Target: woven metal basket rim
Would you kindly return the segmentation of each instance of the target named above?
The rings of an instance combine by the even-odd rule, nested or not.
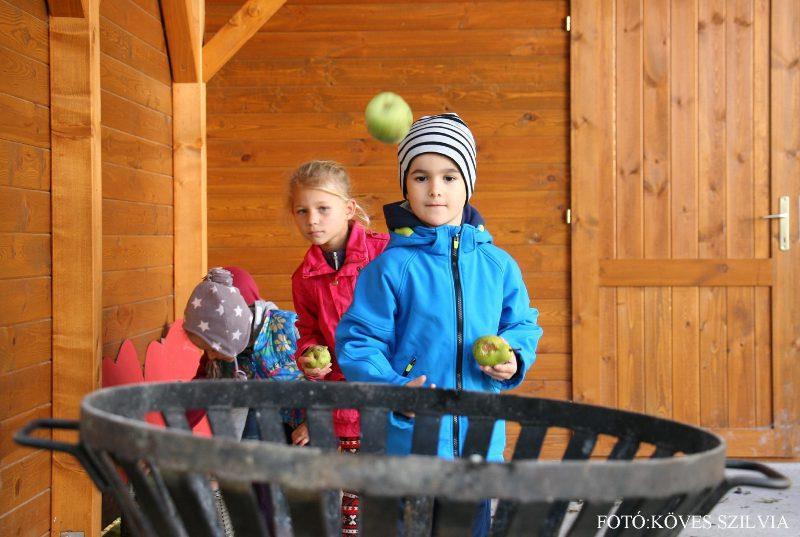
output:
[[[315,383],[242,382],[217,380],[208,382],[135,384],[99,390],[87,396],[81,406],[80,440],[93,451],[106,451],[119,460],[148,460],[163,470],[214,475],[218,480],[269,482],[296,489],[315,490],[349,488],[380,496],[422,495],[445,496],[455,500],[473,501],[488,497],[533,502],[580,498],[591,501],[606,501],[624,497],[661,498],[683,493],[692,493],[715,487],[724,480],[725,441],[720,437],[697,427],[647,415],[572,402],[516,396],[345,383]],[[490,463],[474,458],[447,460],[432,456],[412,455],[404,457],[371,454],[347,455],[312,447],[298,447],[266,442],[201,437],[175,429],[166,429],[142,421],[145,412],[170,406],[184,408],[262,406],[272,400],[288,406],[311,400],[318,408],[352,406],[434,413],[463,408],[467,415],[536,423],[539,419],[553,427],[588,428],[603,435],[627,431],[649,441],[645,429],[653,435],[680,436],[695,448],[678,456],[632,460],[528,460]],[[579,414],[583,416],[581,427],[569,427],[569,416]],[[536,415],[549,410],[550,416]]]

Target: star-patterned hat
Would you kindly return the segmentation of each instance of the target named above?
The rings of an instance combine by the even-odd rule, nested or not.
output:
[[[252,319],[252,314],[240,292],[234,287],[231,272],[219,267],[210,270],[201,283],[195,287],[184,311],[184,329],[201,338],[213,349],[229,357],[235,357],[244,350],[249,341]]]

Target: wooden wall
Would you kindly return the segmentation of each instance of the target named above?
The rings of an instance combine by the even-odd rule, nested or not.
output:
[[[51,416],[51,261],[50,206],[49,61],[48,25],[46,6],[44,0],[0,0],[0,156],[0,330],[0,486],[0,535],[15,535],[23,527],[25,535],[38,536],[49,533],[50,505],[50,455],[47,451],[22,449],[13,443],[11,436],[18,428],[31,419]]]
[[[46,3],[35,0],[0,0],[0,116],[4,117],[0,130],[0,294],[3,306],[0,310],[0,431],[0,535],[41,535],[50,532],[50,453],[20,449],[10,439],[14,431],[31,419],[51,415],[51,242],[48,21]],[[172,141],[170,72],[157,0],[106,0],[101,3],[103,211],[103,333],[104,355],[115,355],[122,338],[133,338],[143,359],[146,344],[160,335],[166,322],[172,320]]]
[[[370,140],[363,123],[363,109],[374,93],[390,89],[404,96],[417,116],[451,110],[460,113],[471,127],[478,141],[478,179],[474,203],[486,218],[497,244],[510,252],[521,265],[533,304],[540,309],[545,335],[541,342],[539,360],[519,392],[547,397],[570,398],[569,228],[563,220],[569,197],[568,154],[569,75],[568,54],[569,38],[563,27],[570,3],[565,0],[497,1],[487,2],[336,1],[289,0],[232,60],[208,83],[208,200],[209,266],[231,264],[242,266],[253,273],[265,297],[291,308],[290,277],[308,247],[293,227],[286,205],[285,182],[293,167],[309,159],[335,159],[349,167],[359,199],[367,204],[376,230],[385,231],[381,205],[401,198],[396,178],[396,148]],[[239,2],[208,1],[206,40],[237,10]]]
[[[132,339],[142,361],[147,343],[160,337],[166,323],[173,319],[173,229],[172,103],[171,78],[158,0],[104,0],[100,3],[103,209],[103,356],[115,356],[122,339]]]

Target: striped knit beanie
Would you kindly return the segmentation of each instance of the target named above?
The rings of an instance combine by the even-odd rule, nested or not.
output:
[[[458,167],[465,182],[467,197],[467,201],[473,195],[476,179],[476,145],[473,135],[464,121],[456,113],[446,113],[438,115],[422,117],[413,123],[409,132],[398,146],[399,178],[403,196],[406,197],[406,177],[411,163],[415,157],[427,153],[436,153],[447,157],[454,161]]]

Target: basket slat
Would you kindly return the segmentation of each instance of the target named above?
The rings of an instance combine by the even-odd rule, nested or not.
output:
[[[485,458],[487,454],[494,426],[497,420],[492,418],[476,417],[471,417],[469,421],[464,447],[461,455],[466,458],[472,455],[478,455]]]
[[[361,453],[379,454],[384,454],[386,446],[387,420],[387,410],[382,408],[361,408],[360,415],[362,436],[360,450]]]
[[[136,500],[141,506],[143,511],[151,520],[157,529],[159,537],[189,537],[183,525],[173,502],[157,468],[149,467],[147,474],[143,471],[141,463],[130,463],[120,460],[119,465],[123,468],[133,487]]]

